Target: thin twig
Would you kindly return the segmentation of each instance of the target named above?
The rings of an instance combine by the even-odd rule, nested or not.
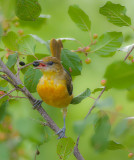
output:
[[[49,125],[45,122],[31,118],[30,119],[44,126],[48,126]]]
[[[32,63],[34,62],[30,63],[24,66],[20,67],[20,70],[26,68],[28,66],[34,64]]]
[[[97,98],[92,106],[84,119],[88,119],[87,118],[91,113],[94,108],[95,108],[96,104],[104,92],[106,88],[105,86]]]
[[[133,46],[124,59],[124,62],[126,60],[133,50],[134,48],[134,46]]]
[[[21,98],[19,99],[26,98],[27,100],[27,97],[15,96],[9,95],[10,98]]]
[[[0,97],[0,99],[1,99],[10,94],[17,89],[15,88],[13,89],[7,93]]]

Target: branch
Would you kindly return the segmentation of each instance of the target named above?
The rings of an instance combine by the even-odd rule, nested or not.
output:
[[[24,66],[20,67],[20,70],[28,66],[34,64],[32,63],[34,62],[30,63]]]
[[[0,97],[0,99],[1,99],[10,94],[11,93],[17,89],[15,88],[13,89],[7,93]]]
[[[124,62],[126,60],[133,50],[134,48],[134,46],[133,46],[124,59]]]
[[[6,66],[2,61],[0,58],[0,65],[3,69],[5,74],[6,73],[11,79],[11,80],[6,77],[7,76],[0,75],[0,77],[4,78],[6,80],[11,84],[14,86],[16,86],[19,88],[15,88],[18,89],[28,98],[32,105],[34,105],[34,103],[36,100],[32,95],[27,89],[26,87],[20,88],[18,87],[19,84],[23,84],[22,83],[19,78],[18,80],[17,78]],[[60,130],[56,123],[53,121],[41,105],[38,105],[36,109],[39,113],[46,121],[47,126],[48,126],[56,133]],[[74,148],[74,153],[75,157],[79,160],[85,160],[80,158],[83,157],[79,155],[81,155],[78,149],[79,148],[75,149]],[[21,67],[21,69],[26,67],[27,66],[32,64],[33,63],[29,64],[23,67]]]

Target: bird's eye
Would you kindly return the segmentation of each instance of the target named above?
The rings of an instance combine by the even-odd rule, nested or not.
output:
[[[33,62],[33,66],[37,67],[38,65],[39,67],[39,62],[35,61]]]
[[[50,61],[46,64],[51,65],[53,65],[54,62]]]

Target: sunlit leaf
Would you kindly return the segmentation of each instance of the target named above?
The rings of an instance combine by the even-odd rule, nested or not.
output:
[[[29,68],[26,72],[24,76],[24,84],[31,93],[37,92],[36,91],[36,87],[38,83],[40,78],[41,78],[42,74],[39,70],[31,68]]]
[[[7,65],[7,67],[11,68],[15,65],[17,61],[17,57],[18,53],[14,53],[16,54],[12,54],[8,56],[8,61],[6,65]]]
[[[35,48],[36,44],[34,39],[29,35],[25,35],[27,36],[23,36],[19,42],[19,51],[26,54],[31,55],[33,55],[35,52]]]
[[[72,139],[73,138],[63,138],[59,140],[57,147],[57,154],[58,154],[60,159],[65,160],[67,160],[69,157],[73,152],[75,143],[74,142]]]
[[[96,88],[92,91],[92,94],[96,94],[94,93],[99,92],[103,90],[104,89],[103,85],[102,87]],[[107,91],[109,89],[107,88],[104,90]]]
[[[2,40],[5,46],[9,49],[15,51],[18,49],[18,37],[16,33],[12,31],[10,31],[10,33],[9,31],[7,35],[2,37]]]
[[[66,49],[62,49],[61,56],[61,60],[64,67],[67,71],[69,71],[72,76],[76,76],[81,74],[82,66],[81,61],[79,57],[76,53],[72,52],[71,51]],[[71,73],[70,71],[71,68]]]
[[[91,27],[91,21],[89,19],[88,15],[80,8],[78,7],[80,6],[75,5],[71,5],[73,6],[70,6],[68,11],[69,15],[76,25],[83,31],[90,31]]]
[[[89,88],[86,89],[86,90],[77,96],[72,99],[71,104],[78,104],[84,99],[90,96],[91,92]]]
[[[121,27],[124,26],[130,26],[131,24],[131,20],[126,14],[126,10],[125,6],[121,6],[120,4],[115,4],[109,1],[104,5],[104,6],[100,8],[100,13],[107,17],[107,20],[112,23],[116,25]]]
[[[118,49],[120,51],[127,52],[131,51],[134,46],[134,44],[132,44]]]
[[[123,41],[123,37],[121,32],[106,32],[108,33],[103,33],[105,34],[101,35],[96,44],[92,47],[91,46],[91,50],[94,54],[95,53],[100,56],[110,56],[114,55],[117,50],[121,45]]]
[[[15,12],[16,10],[16,14],[21,20],[30,21],[35,21],[39,16],[41,12],[41,7],[39,3],[38,4],[38,0],[29,0],[31,1],[27,0],[16,0],[16,8]]]
[[[119,89],[123,89],[131,87],[134,85],[134,64],[128,64],[124,62],[120,61],[116,62],[115,62],[107,67],[105,74],[105,78],[107,79],[107,84],[105,84],[109,87],[111,87]]]
[[[114,141],[109,141],[107,149],[110,150],[117,150],[121,149],[121,150],[125,148],[123,145]]]

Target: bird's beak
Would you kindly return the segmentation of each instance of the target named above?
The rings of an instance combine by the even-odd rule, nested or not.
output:
[[[43,60],[38,60],[33,62],[34,69],[41,69],[46,67],[46,65]]]

